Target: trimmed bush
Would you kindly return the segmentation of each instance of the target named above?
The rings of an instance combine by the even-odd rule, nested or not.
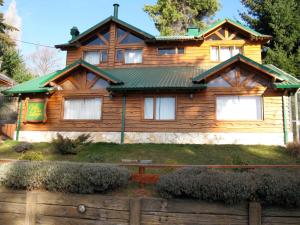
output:
[[[286,147],[287,152],[292,156],[298,158],[296,157],[300,157],[300,143],[298,142],[291,142],[293,143],[288,143]]]
[[[16,189],[32,190],[37,189],[45,189],[50,191],[54,191],[76,193],[93,193],[110,191],[123,186],[127,185],[129,177],[129,173],[127,169],[113,166],[100,166],[95,164],[81,163],[55,162],[17,162],[0,165],[0,180],[1,184],[9,188]]]
[[[20,158],[22,160],[37,161],[42,161],[44,160],[43,153],[39,151],[30,151],[32,152],[27,152],[23,154]]]
[[[206,170],[195,168],[186,168],[161,177],[157,185],[157,189],[160,195],[165,198],[190,198],[208,201],[216,201],[228,204],[234,204],[246,201],[260,201],[264,204],[270,205],[289,206],[300,206],[300,176],[299,172],[269,171],[239,172],[211,170]]]
[[[53,143],[54,148],[58,153],[65,154],[76,154],[81,150],[84,145],[87,145],[91,143],[89,134],[84,134],[80,135],[75,139],[71,139],[67,137],[63,137],[62,135],[58,133],[57,136],[57,138],[52,140],[52,145]]]

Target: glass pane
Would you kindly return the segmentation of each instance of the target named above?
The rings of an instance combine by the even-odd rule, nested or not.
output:
[[[109,26],[108,28],[107,26],[107,28],[101,31],[100,33],[108,42],[110,39]]]
[[[125,36],[126,31],[120,28],[117,28],[117,38],[119,41],[119,38],[123,36],[124,34]]]
[[[178,54],[184,54],[185,53],[185,49],[182,47],[183,48],[178,48]]]
[[[89,52],[84,52],[84,61],[85,61],[91,64],[95,65],[99,64],[100,58],[99,52],[97,51],[87,51]]]
[[[175,98],[169,97],[160,97],[156,98],[156,120],[175,120]]]
[[[98,98],[89,98],[85,99],[65,99],[64,104],[64,119],[81,119],[79,120],[100,119],[101,117],[102,99]]]
[[[100,62],[104,62],[102,63],[107,62],[107,50],[102,50],[101,53]]]
[[[222,120],[261,120],[262,118],[262,98],[259,96],[218,96],[217,99],[217,119]]]
[[[220,61],[225,61],[230,58],[231,58],[232,54],[231,56],[231,47],[221,47],[220,50]]]
[[[241,47],[236,47],[232,49],[232,56],[239,54],[243,53],[242,52],[242,51]]]
[[[219,61],[219,48],[214,46],[212,47],[211,48],[211,61]]]
[[[224,75],[228,78],[229,78],[230,82],[234,84],[236,84],[236,71],[237,70],[233,69],[231,70]]]
[[[125,64],[136,63],[142,63],[142,50],[125,50]]]
[[[122,40],[120,44],[127,44],[138,43],[142,43],[143,41],[142,39],[134,35],[130,34],[126,37],[126,38]]]
[[[222,40],[220,37],[215,34],[213,34],[211,35],[205,39],[209,40]]]
[[[90,81],[95,80],[93,79],[97,76],[93,73],[89,73],[91,72],[87,73],[87,80]]]
[[[225,36],[225,28],[224,27],[219,30],[218,31],[224,38]]]
[[[106,81],[102,79],[98,79],[100,80],[96,80],[98,81],[93,85],[91,89],[104,89],[108,87],[109,85],[110,84]]]
[[[118,49],[116,53],[116,61],[119,62],[123,62],[123,50],[119,49]]]
[[[172,55],[176,54],[176,48],[158,48],[158,54],[161,55]]]
[[[231,87],[231,85],[225,80],[220,76],[216,77],[218,78],[212,80],[208,82],[207,86],[210,87]]]
[[[95,36],[91,38],[84,42],[83,41],[83,45],[87,46],[100,45],[105,45],[105,44],[101,39],[100,40],[98,36]]]
[[[153,98],[145,98],[144,107],[144,119],[153,119],[154,114],[153,113],[154,102]]]

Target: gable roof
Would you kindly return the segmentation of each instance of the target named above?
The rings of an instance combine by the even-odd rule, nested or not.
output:
[[[262,64],[260,64],[249,58],[241,54],[238,54],[221,63],[214,67],[213,67],[206,71],[193,78],[193,82],[199,82],[227,67],[237,62],[241,62],[250,66],[274,78],[280,80],[278,81],[283,81],[287,78],[283,76],[282,75],[282,74]],[[300,81],[296,79],[296,80],[300,82]]]
[[[71,46],[75,46],[76,42],[78,41],[87,35],[93,32],[99,28],[111,22],[114,22],[135,32],[138,34],[139,34],[147,39],[151,39],[155,38],[154,36],[140,29],[121,20],[113,16],[111,16],[102,21],[85,31],[80,34],[75,38],[71,39],[68,43],[57,45],[54,46],[57,48],[61,48]]]
[[[271,39],[271,36],[262,34],[244,25],[238,21],[233,20],[229,18],[224,18],[226,19],[218,20],[206,28],[204,30],[200,31],[199,36],[202,37],[211,31],[221,26],[226,23],[230,24],[248,33],[252,36],[257,38],[266,39]]]
[[[82,67],[87,69],[98,75],[111,82],[117,84],[123,82],[109,73],[108,73],[104,70],[85,61],[81,60],[78,60],[66,67],[62,70],[60,70],[56,76],[51,79],[48,80],[44,85],[44,87],[48,85],[51,82],[63,76],[73,70],[79,67]]]

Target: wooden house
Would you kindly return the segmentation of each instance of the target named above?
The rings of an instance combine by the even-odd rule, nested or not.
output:
[[[272,65],[263,65],[261,55],[262,45],[271,40],[270,36],[261,34],[231,19],[217,21],[204,30],[189,28],[186,35],[178,36],[154,36],[123,21],[118,18],[118,7],[116,3],[114,14],[81,34],[75,26],[71,30],[72,39],[65,44],[55,46],[67,52],[66,68],[21,84],[4,92],[9,95],[18,95],[20,99],[19,125],[15,135],[17,139],[24,141],[49,141],[59,133],[66,136],[74,137],[82,133],[90,133],[94,141],[122,143],[153,143],[238,144],[253,144],[282,145],[292,139],[290,96],[294,94],[300,86],[299,80]]]
[[[12,87],[15,83],[14,80],[1,73],[0,74],[0,90],[1,90]]]

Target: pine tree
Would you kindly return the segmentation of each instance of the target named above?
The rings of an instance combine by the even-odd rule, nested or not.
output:
[[[261,33],[270,35],[274,38],[270,42],[266,44],[267,50],[264,56],[264,63],[271,63],[296,76],[300,77],[300,11],[300,0],[242,0],[242,4],[246,7],[246,11],[240,13],[241,16],[248,25]]]
[[[172,35],[185,34],[188,27],[191,26],[195,26],[201,28],[205,27],[205,20],[210,18],[220,9],[220,5],[218,0],[168,0],[158,0],[155,5],[146,5],[143,10],[148,13],[150,17],[154,20],[156,28],[159,30],[161,35]]]

